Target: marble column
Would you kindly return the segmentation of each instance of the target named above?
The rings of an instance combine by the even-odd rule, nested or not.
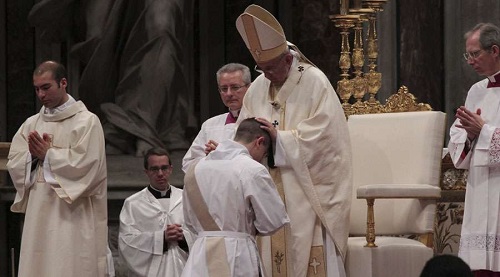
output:
[[[399,85],[406,85],[411,93],[415,95],[420,102],[424,102],[430,104],[434,110],[442,110],[444,106],[442,94],[444,84],[443,47],[443,23],[442,25],[443,4],[443,0],[427,0],[423,1],[399,1],[399,35],[400,39],[399,58]]]

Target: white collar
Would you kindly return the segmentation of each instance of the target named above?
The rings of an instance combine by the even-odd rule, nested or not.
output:
[[[73,104],[77,102],[76,101],[72,96],[68,94],[68,100],[64,103],[54,108],[45,108],[44,111],[45,114],[55,114],[59,113],[63,111]]]
[[[497,82],[495,78],[496,75],[500,74],[500,71],[499,71],[494,74],[490,76],[487,76],[488,79],[493,83]]]
[[[170,189],[171,185],[170,187],[170,184],[168,184],[168,188],[167,189],[162,191],[155,188],[151,185],[150,184],[151,189],[160,193],[162,197],[165,196]]]

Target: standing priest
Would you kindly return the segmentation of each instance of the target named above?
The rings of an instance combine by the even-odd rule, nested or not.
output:
[[[45,61],[37,67],[33,75],[33,84],[38,98],[43,105],[39,113],[28,118],[14,136],[9,153],[7,166],[17,192],[11,211],[25,213],[19,265],[19,277],[30,276],[50,277],[55,276],[105,276],[107,272],[107,186],[106,160],[103,131],[98,117],[89,111],[81,101],[77,101],[66,92],[68,83],[64,67],[57,62]]]
[[[456,114],[456,120],[450,130],[450,139],[448,148],[455,167],[469,170],[465,200],[464,215],[458,255],[469,264],[476,277],[500,276],[500,212],[500,118],[499,114],[500,106],[500,28],[490,23],[480,23],[465,35],[465,43],[466,51],[464,57],[469,65],[480,75],[488,77],[476,83],[470,88],[464,106],[459,107]]]
[[[250,86],[245,97],[238,122],[248,117],[260,117],[272,137],[274,152],[269,154],[274,160],[276,168],[271,168],[271,174],[285,203],[290,219],[290,227],[273,235],[270,241],[263,239],[261,247],[264,265],[269,276],[341,276],[345,276],[343,261],[347,248],[352,181],[351,151],[348,130],[345,117],[338,98],[327,77],[296,49],[289,49],[282,27],[276,19],[267,11],[257,5],[251,5],[237,18],[236,27],[257,64],[257,69],[263,73]]]

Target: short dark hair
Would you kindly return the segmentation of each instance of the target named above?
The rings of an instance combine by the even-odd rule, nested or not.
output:
[[[158,156],[167,156],[169,164],[170,165],[171,165],[171,161],[170,156],[167,150],[163,148],[159,147],[154,147],[150,149],[149,149],[144,156],[144,169],[149,169],[148,161],[149,157],[153,155]]]
[[[249,143],[258,138],[259,137],[264,137],[264,146],[269,147],[271,143],[271,138],[269,133],[265,130],[260,127],[264,125],[259,122],[254,118],[247,118],[240,123],[236,131],[234,139],[235,141],[239,141],[245,143]]]
[[[446,255],[438,255],[434,257],[427,261],[419,277],[473,277],[470,267],[460,258],[456,256],[452,255],[444,254]]]
[[[61,64],[55,61],[45,61],[40,64],[34,71],[33,76],[37,76],[41,75],[46,72],[51,72],[55,81],[56,81],[58,85],[58,87],[60,82],[63,78],[67,79],[67,75],[65,67]]]

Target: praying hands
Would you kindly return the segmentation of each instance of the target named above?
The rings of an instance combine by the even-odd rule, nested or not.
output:
[[[42,161],[43,161],[47,152],[50,147],[51,143],[51,139],[49,135],[45,133],[44,133],[42,138],[37,131],[33,131],[29,133],[28,138],[28,143],[29,151],[33,157],[35,157]]]
[[[456,116],[461,123],[456,125],[456,127],[464,129],[467,133],[468,138],[472,141],[479,136],[482,128],[485,123],[481,116],[481,109],[477,109],[476,113],[469,110],[463,106],[457,109]]]

